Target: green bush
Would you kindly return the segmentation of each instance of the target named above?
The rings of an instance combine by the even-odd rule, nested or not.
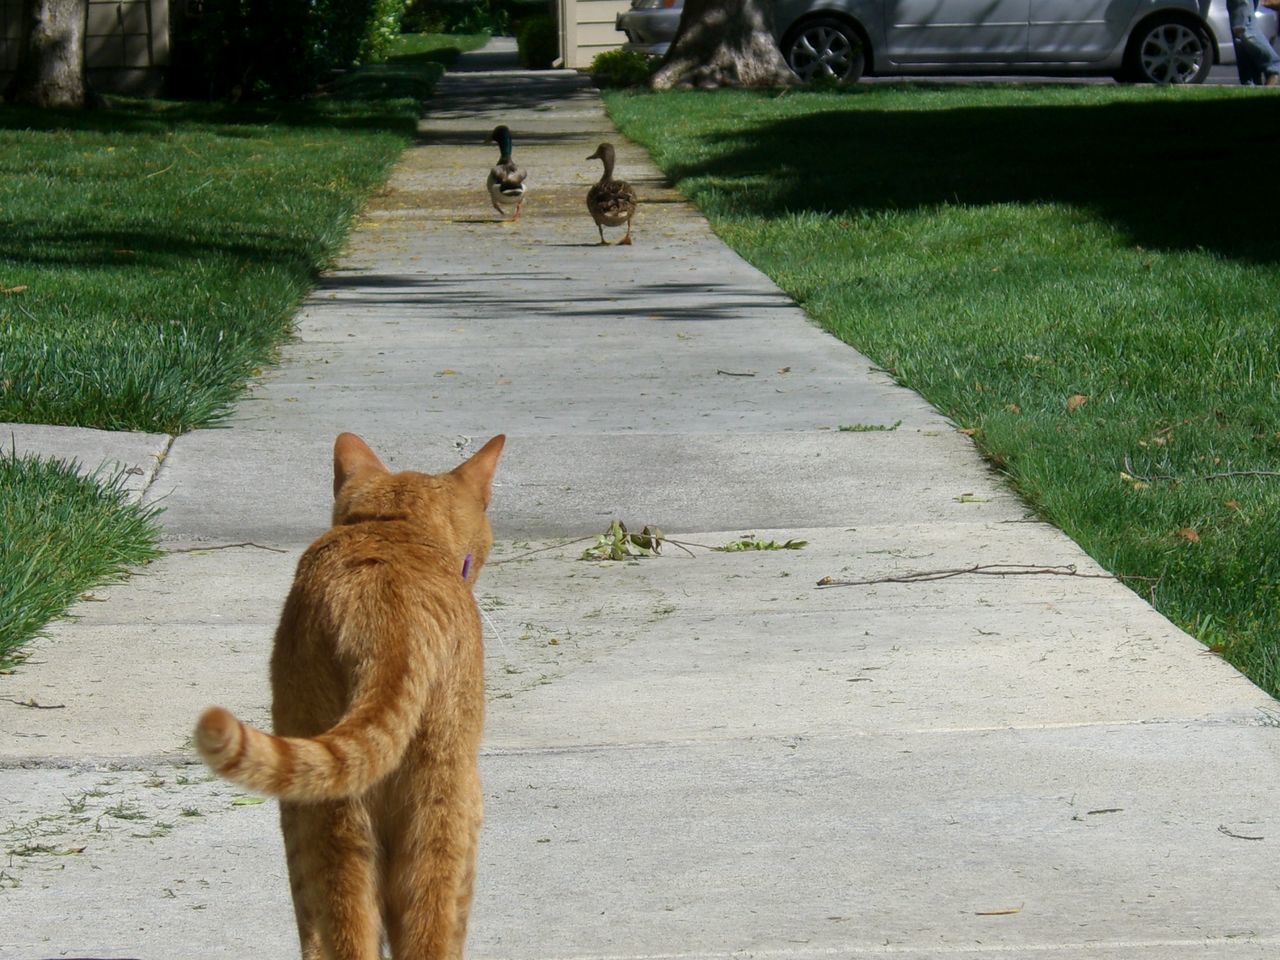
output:
[[[385,56],[389,42],[396,36],[405,0],[206,0],[197,11],[175,19],[173,35],[175,70],[171,72],[171,92],[181,96],[199,96],[215,99],[299,99],[312,93],[338,71]]]
[[[517,37],[519,62],[527,69],[547,69],[558,56],[559,36],[555,18],[548,16],[536,16],[528,19],[522,26]]]
[[[518,24],[531,15],[544,15],[547,10],[547,0],[410,0],[402,23],[404,32],[411,33],[421,32],[510,35]]]
[[[600,88],[647,86],[658,62],[657,58],[651,58],[637,52],[620,49],[597,54],[593,59],[589,69],[594,83]]]
[[[374,0],[373,10],[359,54],[358,62],[363,64],[384,62],[401,33],[401,22],[406,10],[406,0]]]

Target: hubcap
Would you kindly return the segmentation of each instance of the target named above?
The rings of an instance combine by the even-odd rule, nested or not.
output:
[[[1140,61],[1143,74],[1155,82],[1165,84],[1190,83],[1201,70],[1206,52],[1199,38],[1194,31],[1181,24],[1166,24],[1149,33],[1140,48]]]
[[[854,51],[847,37],[840,30],[827,26],[816,26],[807,29],[798,36],[792,45],[789,59],[791,68],[803,80],[808,81],[817,78],[846,79],[851,72]]]

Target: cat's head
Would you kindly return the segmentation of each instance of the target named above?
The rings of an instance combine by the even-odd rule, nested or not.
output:
[[[506,436],[496,435],[466,461],[447,473],[429,474],[412,471],[392,473],[361,438],[346,432],[336,438],[334,452],[334,497],[333,520],[334,526],[370,520],[405,520],[422,529],[424,539],[456,553],[460,571],[471,582],[488,555],[493,540],[486,510],[492,498],[492,481]]]

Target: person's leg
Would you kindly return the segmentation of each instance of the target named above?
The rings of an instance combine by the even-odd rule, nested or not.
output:
[[[1242,84],[1260,84],[1266,82],[1268,76],[1280,75],[1280,57],[1268,42],[1258,26],[1254,14],[1255,0],[1227,0],[1228,13],[1237,60],[1238,73]]]

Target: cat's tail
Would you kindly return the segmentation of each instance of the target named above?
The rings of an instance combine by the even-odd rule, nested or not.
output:
[[[421,719],[431,672],[421,670],[422,664],[383,664],[378,673],[358,685],[347,713],[329,730],[313,738],[274,736],[245,723],[221,707],[210,707],[198,720],[194,740],[199,753],[214,772],[253,791],[296,802],[311,802],[346,798],[363,793],[397,766]]]

